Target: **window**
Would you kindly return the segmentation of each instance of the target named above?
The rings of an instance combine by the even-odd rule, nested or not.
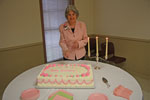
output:
[[[42,0],[41,4],[42,8],[43,21],[44,39],[45,44],[46,58],[46,62],[49,62],[60,59],[64,56],[62,56],[62,51],[60,46],[59,45],[60,34],[59,31],[59,25],[65,22],[66,21],[65,14],[65,10],[67,6],[70,2],[72,4],[74,3],[73,0],[71,0],[69,3],[69,0]]]

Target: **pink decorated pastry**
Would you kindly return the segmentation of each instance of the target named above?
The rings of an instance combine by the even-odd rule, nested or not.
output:
[[[124,87],[125,86],[120,85],[116,88],[115,89],[113,93],[115,96],[119,96],[127,99],[128,100],[130,100],[130,95],[131,95],[133,91],[129,89]]]
[[[59,90],[58,90],[50,95],[48,98],[50,98],[55,94],[59,92],[62,92],[71,96],[73,96],[73,94],[66,91],[62,89],[61,89]]]
[[[105,94],[98,93],[95,93],[91,94],[88,98],[88,100],[108,100],[107,96],[103,95]]]
[[[61,89],[62,90],[59,90],[51,94],[50,95],[48,98],[48,100],[73,100],[73,94]]]
[[[41,88],[94,88],[94,84],[93,73],[91,65],[81,64],[50,64],[46,65],[43,69],[39,74],[37,77],[37,86]]]
[[[21,100],[37,100],[40,95],[40,91],[38,89],[32,88],[30,89],[24,90],[21,94]]]
[[[58,95],[56,95],[53,100],[70,100],[66,98]]]

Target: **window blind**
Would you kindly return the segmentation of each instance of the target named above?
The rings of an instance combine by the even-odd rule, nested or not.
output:
[[[47,62],[48,62],[52,61],[57,60],[63,57],[62,55],[62,51],[60,46],[59,45],[60,34],[59,31],[59,25],[65,22],[66,21],[65,14],[65,10],[68,4],[69,4],[69,0],[42,0],[43,13],[44,29],[45,42],[46,52]]]

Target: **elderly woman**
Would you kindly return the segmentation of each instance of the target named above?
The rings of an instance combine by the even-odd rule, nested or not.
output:
[[[86,52],[85,47],[87,43],[88,39],[88,38],[86,30],[86,26],[83,22],[79,21],[77,21],[78,16],[79,18],[79,13],[77,9],[73,5],[69,5],[66,9],[65,14],[65,16],[67,20],[64,24],[61,24],[59,28],[60,34],[60,39],[59,43],[62,49],[63,54],[64,58],[64,60],[83,60],[85,56]]]

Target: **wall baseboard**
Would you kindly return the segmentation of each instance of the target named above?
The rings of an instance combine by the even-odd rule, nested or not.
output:
[[[43,45],[43,43],[41,42],[37,42],[35,43],[27,44],[16,46],[4,48],[0,48],[0,52],[12,50],[23,48],[31,47],[34,46]]]
[[[100,34],[102,35],[96,34],[89,34],[89,36],[98,36],[103,38],[107,37],[115,39],[125,40],[132,41],[141,42],[150,43],[150,39],[142,39],[138,38],[126,37],[118,36],[110,35],[106,35]]]

